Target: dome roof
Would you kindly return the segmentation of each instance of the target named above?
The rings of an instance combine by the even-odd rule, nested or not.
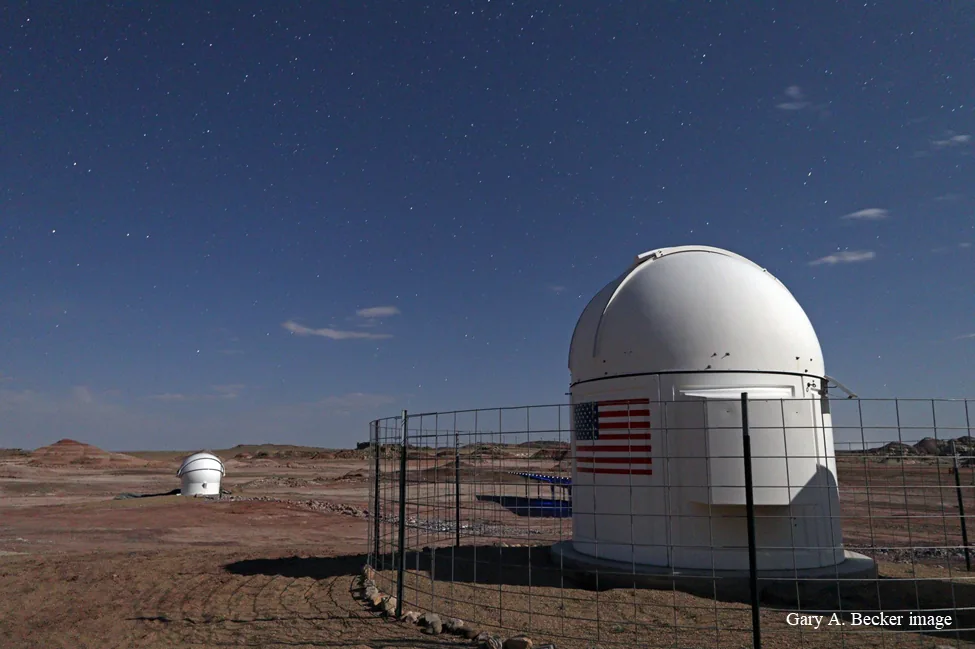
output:
[[[183,476],[192,472],[208,470],[209,471],[218,471],[221,475],[225,474],[225,468],[223,463],[216,455],[205,452],[199,452],[186,457],[183,461],[177,473],[177,476]]]
[[[601,290],[584,309],[573,334],[568,362],[572,383],[621,375],[687,371],[740,371],[783,372],[821,377],[826,373],[820,344],[806,313],[783,284],[764,269],[733,252],[705,246],[681,246],[655,250],[638,255],[630,269]]]

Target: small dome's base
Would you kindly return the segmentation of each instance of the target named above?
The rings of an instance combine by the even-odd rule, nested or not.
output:
[[[201,483],[192,483],[183,486],[180,491],[180,495],[185,496],[219,496],[221,493],[220,485],[211,483],[199,484]]]
[[[617,588],[675,589],[700,596],[727,601],[748,601],[750,594],[750,573],[746,570],[674,569],[667,567],[634,564],[596,558],[576,551],[569,540],[551,546],[552,560],[576,581],[599,590]],[[840,598],[846,599],[864,588],[875,590],[878,574],[876,562],[867,556],[849,551],[844,551],[845,560],[836,565],[819,568],[795,570],[758,570],[758,585],[761,597],[789,603],[799,602],[805,607],[815,604],[825,608],[837,607]]]

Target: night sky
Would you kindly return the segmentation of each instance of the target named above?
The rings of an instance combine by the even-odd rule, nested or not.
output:
[[[0,446],[32,448],[66,436],[112,449],[221,447],[250,441],[345,446],[366,438],[369,419],[400,412],[565,402],[567,353],[574,322],[589,299],[647,249],[692,243],[727,248],[755,260],[783,281],[805,307],[823,343],[828,372],[863,396],[972,396],[975,391],[975,138],[975,2],[847,2],[257,2],[3,3],[0,14]]]

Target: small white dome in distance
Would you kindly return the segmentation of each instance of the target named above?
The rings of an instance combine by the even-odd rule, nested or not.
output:
[[[199,452],[186,457],[176,475],[181,478],[181,495],[191,496],[202,495],[221,495],[221,480],[225,473],[225,468],[223,463],[216,455],[205,452]]]

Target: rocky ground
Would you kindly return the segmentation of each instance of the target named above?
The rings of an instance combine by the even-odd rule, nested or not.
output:
[[[385,556],[377,573],[363,570],[371,521],[367,460],[361,452],[241,447],[226,455],[228,493],[219,499],[164,496],[125,499],[118,496],[165,493],[177,486],[178,454],[114,454],[69,441],[35,452],[0,452],[0,648],[305,647],[388,648],[479,647],[587,649],[591,647],[750,647],[750,611],[747,604],[670,591],[623,588],[597,592],[580,586],[550,563],[545,545],[571,535],[570,521],[515,518],[495,503],[475,501],[466,485],[460,536],[465,547],[452,556],[447,570],[408,561],[401,619],[396,620],[396,574]],[[762,611],[764,647],[975,647],[975,587],[965,573],[954,482],[932,465],[890,465],[873,459],[840,461],[844,524],[848,544],[880,560],[882,580],[842,602],[844,621],[856,610],[924,610],[954,615],[954,622],[940,631],[932,628],[838,626],[817,629],[787,622],[794,608],[769,603]],[[409,548],[450,545],[457,534],[450,484],[435,482],[410,491],[405,533]],[[392,508],[380,517],[384,549],[393,548],[398,512]],[[465,458],[467,469],[477,469],[475,457]],[[501,450],[472,450],[493,457]]]

